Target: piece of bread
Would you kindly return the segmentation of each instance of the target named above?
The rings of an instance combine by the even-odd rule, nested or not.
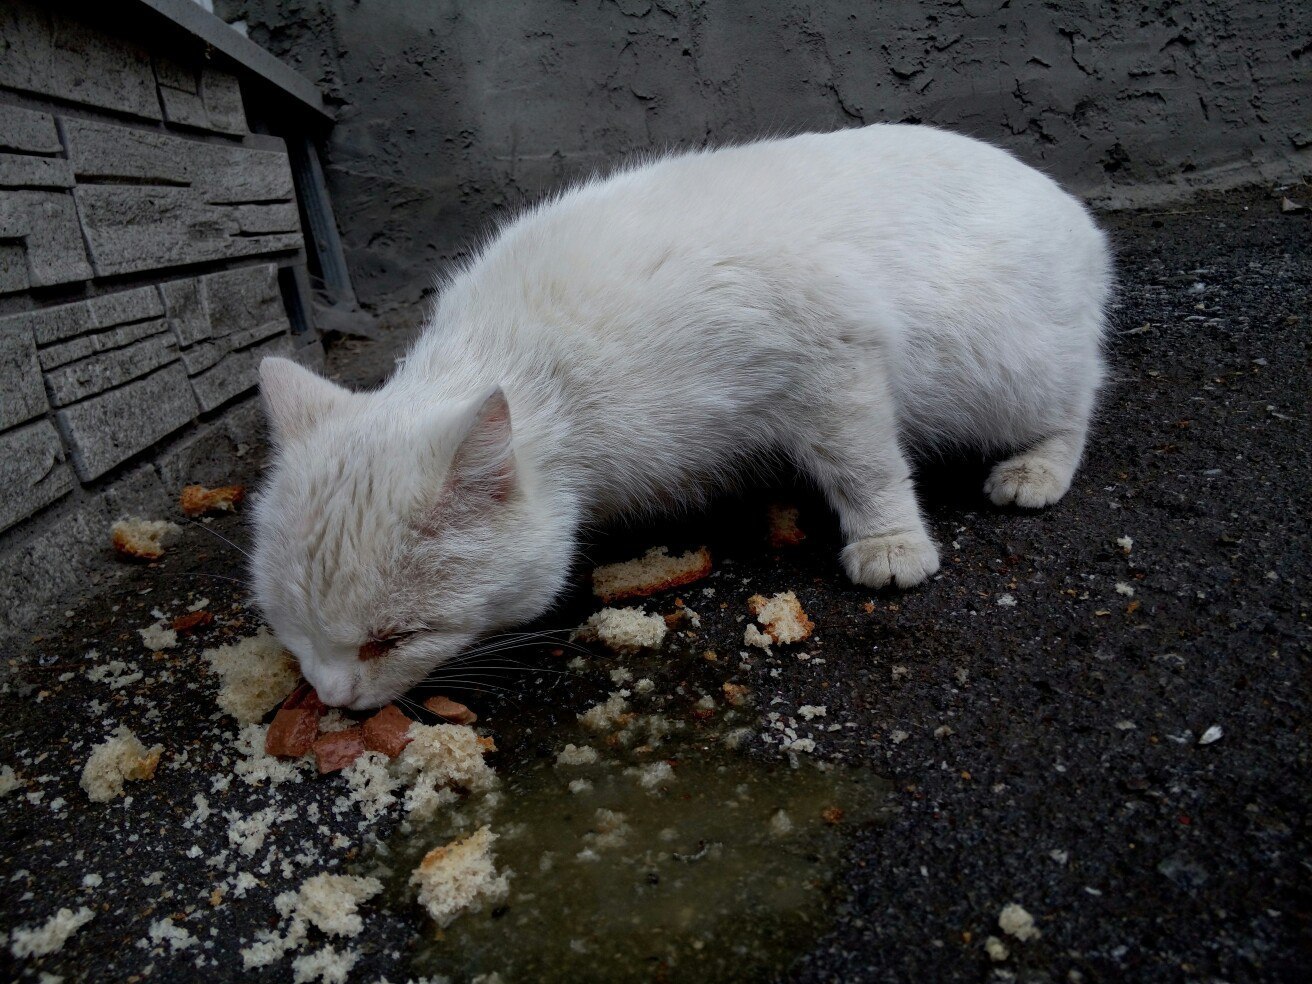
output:
[[[111,528],[111,543],[116,552],[123,556],[141,560],[157,560],[165,553],[165,541],[181,529],[176,524],[163,520],[148,520],[138,517],[128,517],[116,521]]]
[[[650,615],[637,608],[614,608],[608,607],[594,614],[575,633],[575,638],[587,641],[599,641],[616,653],[634,653],[644,649],[658,649],[663,642],[668,630],[665,620],[657,615]]]
[[[768,508],[769,530],[769,542],[772,547],[777,548],[796,545],[806,538],[805,534],[797,525],[799,510],[795,507],[773,504]]]
[[[221,679],[217,700],[219,707],[243,724],[259,722],[270,709],[279,704],[297,685],[300,675],[295,659],[289,655],[267,628],[261,628],[257,634],[233,644],[204,650],[201,654]]]
[[[677,557],[671,557],[666,546],[651,548],[641,558],[599,567],[592,574],[594,594],[608,604],[617,600],[641,597],[689,584],[709,575],[712,569],[712,560],[709,550],[704,547],[689,551]]]
[[[213,512],[231,512],[245,498],[245,487],[240,485],[227,486],[210,489],[200,485],[189,485],[184,487],[180,495],[179,504],[182,511],[186,516],[194,517]]]
[[[429,851],[411,875],[410,884],[418,886],[418,900],[439,927],[445,928],[464,912],[478,904],[500,902],[508,893],[508,875],[496,873],[492,845],[498,837],[485,825],[468,836]]]
[[[123,794],[125,780],[137,781],[152,779],[163,751],[162,744],[147,749],[127,727],[120,725],[116,732],[103,742],[95,746],[83,769],[80,784],[92,802],[106,802]]]
[[[767,599],[761,595],[755,595],[748,599],[748,607],[764,630],[763,634],[776,643],[790,643],[799,642],[809,638],[815,626],[802,608],[794,592],[780,592]]]

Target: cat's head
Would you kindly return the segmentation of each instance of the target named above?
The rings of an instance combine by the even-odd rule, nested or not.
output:
[[[533,481],[514,452],[510,408],[501,388],[493,388],[471,401],[435,406],[400,386],[373,393],[352,393],[283,358],[266,358],[260,366],[261,392],[276,452],[266,485],[255,499],[253,577],[256,600],[280,641],[298,658],[304,675],[326,703],[358,709],[380,706],[412,687],[486,633],[526,620],[544,610],[565,580],[567,561]]]

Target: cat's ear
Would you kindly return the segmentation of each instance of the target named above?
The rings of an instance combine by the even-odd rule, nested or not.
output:
[[[516,470],[512,446],[512,430],[510,408],[503,390],[497,386],[473,402],[455,430],[461,437],[452,463],[450,477],[453,484],[461,493],[482,496],[499,501],[509,497],[516,483]]]
[[[260,390],[266,414],[276,443],[284,444],[304,434],[349,399],[350,392],[288,359],[279,357],[266,357],[259,363]]]

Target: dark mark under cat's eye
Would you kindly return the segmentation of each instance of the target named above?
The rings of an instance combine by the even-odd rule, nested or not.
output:
[[[380,640],[372,639],[361,645],[358,652],[358,658],[362,661],[371,661],[383,657],[389,652],[401,641],[401,637],[397,636]]]

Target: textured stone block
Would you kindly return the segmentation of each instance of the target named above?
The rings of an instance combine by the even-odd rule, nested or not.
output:
[[[142,464],[115,481],[105,494],[105,500],[110,516],[117,518],[128,516],[157,517],[164,516],[173,504],[173,497],[166,492],[154,467],[149,464]]]
[[[102,575],[97,558],[107,558],[109,551],[109,520],[102,500],[96,499],[68,512],[63,512],[23,541],[7,540],[4,545],[6,572],[19,572],[19,576],[0,578],[0,638],[16,626],[29,624],[35,620],[43,607],[71,592],[85,593]]]
[[[55,428],[47,421],[43,420],[0,435],[0,529],[5,529],[65,494],[73,487],[72,477],[64,458],[64,451]]]
[[[161,284],[160,289],[170,325],[180,344],[186,346],[210,337],[210,319],[199,281],[191,278]]]
[[[27,0],[8,0],[0,6],[0,85],[152,119],[160,119],[160,109],[149,55],[143,47],[81,24],[73,12],[64,13],[54,5]]]
[[[0,431],[44,413],[47,408],[46,395],[41,382],[41,375],[32,332],[24,327],[14,330],[0,321]]]
[[[201,409],[208,412],[236,396],[254,388],[258,383],[258,362],[267,355],[290,355],[292,347],[289,336],[282,335],[255,347],[229,353],[214,367],[192,378],[191,382]]]
[[[0,149],[38,154],[59,154],[63,149],[52,115],[0,103]]]
[[[147,374],[164,365],[177,359],[176,339],[167,330],[124,347],[109,350],[47,372],[46,383],[51,402],[56,406],[65,406]],[[157,320],[156,325],[163,329],[164,323]]]
[[[75,189],[93,262],[99,274],[112,275],[217,259],[300,249],[303,245],[295,209],[293,181],[285,152],[198,142],[155,131],[138,130],[82,120],[68,120],[65,127],[70,156],[78,181],[91,180]]]
[[[95,478],[191,421],[197,412],[196,402],[181,364],[174,363],[144,378],[59,411],[57,419],[71,451],[74,465],[80,478],[85,482]]]
[[[206,65],[202,71],[202,92],[211,128],[221,132],[240,134],[247,132],[246,116],[239,82],[236,77]]]
[[[48,370],[85,358],[95,353],[121,348],[139,340],[166,330],[166,324],[161,318],[117,327],[108,331],[86,335],[39,350],[38,355],[42,368]]]
[[[0,239],[21,240],[0,251],[0,293],[4,293],[89,279],[93,274],[88,264],[72,196],[66,193],[32,190],[6,190],[0,197]]]
[[[259,266],[238,268],[208,275],[201,279],[209,313],[212,335],[218,337],[266,322],[277,322],[285,328],[287,324],[278,283],[277,268],[272,263]]]
[[[71,187],[73,183],[72,170],[67,160],[21,154],[0,153],[0,188],[16,188],[57,189]]]
[[[32,333],[38,345],[47,345],[82,333],[92,328],[90,313],[84,301],[70,304],[58,305],[13,315],[0,320],[0,330],[26,330]]]
[[[95,327],[101,328],[164,316],[164,307],[156,287],[147,286],[127,291],[120,291],[91,298],[87,302]]]

